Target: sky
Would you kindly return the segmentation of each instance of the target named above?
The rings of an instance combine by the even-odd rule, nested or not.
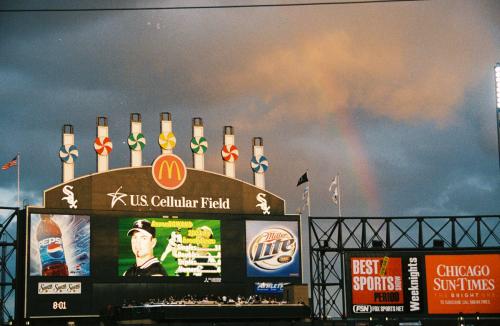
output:
[[[206,170],[224,173],[220,153],[223,126],[233,125],[240,154],[236,170],[237,178],[252,183],[250,164],[252,137],[262,137],[270,166],[266,176],[266,189],[286,200],[287,213],[293,214],[302,203],[303,186],[296,187],[297,179],[308,171],[311,200],[311,214],[315,216],[338,216],[328,189],[333,176],[340,174],[342,216],[376,216],[483,215],[500,213],[500,173],[495,112],[494,64],[500,60],[500,1],[431,0],[431,1],[288,7],[170,10],[55,12],[0,12],[0,130],[4,140],[0,149],[0,164],[7,162],[19,152],[21,156],[21,199],[30,204],[41,204],[44,190],[61,182],[61,163],[58,156],[62,125],[73,124],[80,156],[75,169],[76,178],[96,171],[93,141],[96,135],[96,116],[107,116],[114,148],[110,158],[110,169],[129,166],[129,151],[126,141],[129,131],[129,114],[136,111],[142,114],[144,133],[148,142],[143,155],[143,164],[148,166],[161,151],[156,141],[160,130],[159,112],[171,112],[177,144],[174,152],[192,167],[190,145],[192,117],[202,117],[209,146],[205,161]],[[15,206],[17,182],[16,168],[0,172],[0,206]],[[222,4],[230,1],[124,1],[119,4],[124,7]],[[68,8],[68,3],[57,1],[6,1],[0,9],[35,8]],[[231,3],[274,3],[278,1],[231,1]],[[84,8],[96,6],[91,0],[78,4]],[[112,7],[117,2],[99,2],[100,7]]]
[[[308,171],[312,216],[338,216],[328,189],[332,178],[339,173],[342,215],[346,217],[500,215],[500,171],[495,111],[494,66],[500,59],[500,2],[495,0],[436,0],[409,2],[286,7],[168,10],[28,12],[6,12],[1,9],[22,9],[120,7],[277,3],[286,1],[267,0],[185,1],[81,1],[77,4],[60,1],[8,1],[0,3],[0,134],[4,140],[0,149],[0,165],[10,160],[19,152],[21,156],[21,199],[26,204],[41,205],[44,190],[61,182],[61,163],[58,155],[63,124],[73,124],[80,155],[75,171],[76,178],[96,171],[94,145],[96,116],[107,116],[114,148],[110,158],[110,169],[129,166],[129,151],[126,141],[129,131],[129,114],[135,112],[142,113],[144,133],[148,142],[143,155],[143,164],[148,166],[161,151],[156,142],[160,129],[159,112],[171,112],[177,141],[175,152],[192,167],[190,147],[192,117],[202,117],[209,148],[204,161],[207,170],[224,173],[220,153],[223,126],[233,125],[240,154],[236,169],[237,178],[252,183],[250,164],[252,137],[262,137],[270,166],[266,176],[266,189],[286,200],[287,213],[292,214],[301,206],[304,185],[296,187],[297,179]],[[17,177],[16,168],[0,172],[0,206],[16,206]]]

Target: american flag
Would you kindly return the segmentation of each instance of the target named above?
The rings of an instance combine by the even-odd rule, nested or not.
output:
[[[14,158],[3,165],[1,169],[4,170],[10,169],[9,168],[17,165],[17,156],[14,157]]]

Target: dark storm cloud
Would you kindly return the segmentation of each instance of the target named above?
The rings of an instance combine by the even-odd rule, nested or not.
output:
[[[128,134],[130,112],[141,112],[148,144],[144,153],[144,164],[149,164],[160,151],[155,141],[159,130],[158,112],[172,111],[179,146],[176,151],[189,164],[191,155],[187,145],[191,136],[191,117],[204,117],[209,147],[206,163],[207,170],[223,172],[219,154],[223,125],[234,125],[241,156],[237,166],[237,176],[246,181],[252,181],[249,165],[252,136],[262,136],[271,166],[266,178],[269,190],[286,199],[288,212],[292,214],[301,203],[301,190],[295,187],[296,178],[309,168],[314,215],[333,215],[336,211],[327,191],[332,175],[341,172],[346,215],[450,214],[493,212],[500,210],[497,200],[500,192],[496,167],[496,131],[488,98],[492,98],[491,71],[499,47],[497,15],[499,8],[495,2],[444,1],[393,5],[243,10],[0,14],[0,107],[9,117],[0,121],[0,128],[9,139],[0,149],[0,158],[7,160],[20,150],[23,158],[23,189],[36,194],[60,181],[58,151],[63,123],[73,123],[81,155],[75,171],[78,176],[95,171],[95,154],[92,149],[96,116],[104,114],[110,117],[110,135],[115,145],[111,160],[112,169],[128,165],[129,153],[125,141]],[[1,189],[15,183],[15,173],[2,174]]]
[[[391,154],[378,156],[375,160],[375,170],[380,171],[390,171],[390,173],[379,173],[379,188],[385,204],[384,211],[389,211],[396,215],[445,215],[451,213],[460,215],[467,214],[494,214],[499,210],[496,203],[500,186],[498,178],[494,177],[498,172],[498,165],[494,151],[484,152],[479,145],[481,140],[477,135],[477,130],[473,128],[462,129],[459,133],[452,129],[436,129],[430,126],[416,128],[411,126],[392,126],[393,131],[384,133],[385,142],[388,147],[392,147]]]

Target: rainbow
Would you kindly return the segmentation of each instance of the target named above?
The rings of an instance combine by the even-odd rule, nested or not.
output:
[[[370,162],[358,129],[349,112],[345,112],[344,114],[339,114],[335,120],[340,133],[345,141],[349,157],[352,163],[352,171],[349,172],[356,180],[355,184],[357,185],[366,201],[368,210],[370,215],[379,215],[381,212],[381,208],[377,183],[377,178]]]

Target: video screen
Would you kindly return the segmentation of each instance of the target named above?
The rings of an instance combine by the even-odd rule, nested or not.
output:
[[[252,277],[295,277],[300,276],[300,244],[298,234],[298,223],[294,221],[246,221],[246,245],[247,267],[247,276]]]
[[[220,220],[180,219],[148,218],[127,218],[119,218],[119,252],[118,275],[128,277],[148,276],[171,277],[198,277],[221,278],[221,243]]]
[[[35,214],[31,214],[30,241],[30,276],[90,276],[90,217],[82,215]]]

